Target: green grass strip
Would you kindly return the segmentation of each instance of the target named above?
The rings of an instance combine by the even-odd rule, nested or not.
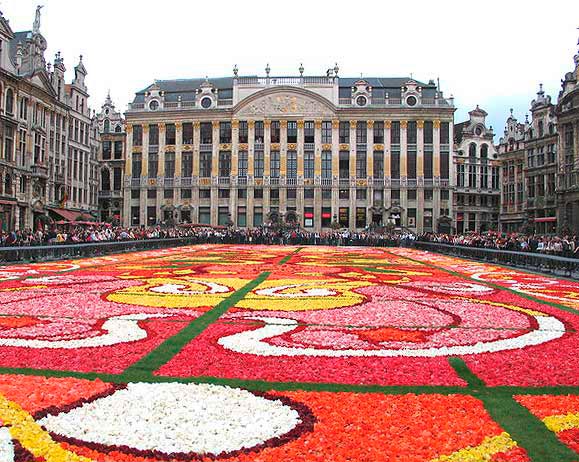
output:
[[[213,308],[194,320],[178,333],[166,340],[155,349],[126,369],[122,375],[131,380],[137,379],[142,380],[145,376],[150,375],[182,350],[184,346],[201,333],[212,323],[215,321],[231,307],[238,303],[248,293],[260,284],[269,276],[270,272],[265,272],[222,301]]]
[[[286,256],[281,260],[279,261],[278,265],[282,265],[286,263],[296,254],[302,249],[304,248],[302,247],[298,247],[298,248],[293,251],[293,252]]]
[[[533,462],[574,462],[578,460],[579,456],[559,440],[555,433],[551,432],[547,427],[526,408],[507,395],[492,393],[482,393],[477,397],[482,400],[487,411],[493,419],[506,431],[511,435],[512,439],[525,449]]]
[[[451,366],[455,371],[459,377],[466,381],[469,387],[477,389],[486,387],[485,383],[475,374],[469,369],[464,360],[458,357],[449,357],[448,360]]]

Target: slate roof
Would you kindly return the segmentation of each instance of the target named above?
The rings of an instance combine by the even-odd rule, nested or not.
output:
[[[165,93],[165,101],[177,101],[179,96],[181,96],[182,101],[190,101],[195,99],[195,90],[199,88],[206,78],[192,78],[190,79],[157,80],[156,85]],[[391,96],[396,96],[396,92],[400,93],[400,87],[412,79],[409,77],[339,77],[340,90],[349,90],[358,80],[363,80],[373,87],[373,91],[377,93],[382,93],[388,89]],[[208,81],[219,90],[219,93],[222,98],[231,98],[233,85],[233,77],[219,77],[217,78],[209,78]],[[436,90],[436,85],[415,81],[419,86],[423,87],[423,95],[426,97],[433,97]],[[155,84],[155,82],[147,87],[137,92],[135,96],[134,103],[144,102],[144,96]],[[245,78],[258,78],[258,76],[241,76]],[[281,78],[278,76],[271,76],[272,79]]]

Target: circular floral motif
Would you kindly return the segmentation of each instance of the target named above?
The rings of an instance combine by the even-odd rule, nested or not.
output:
[[[99,448],[167,458],[190,458],[196,455],[222,455],[247,450],[264,445],[270,446],[285,442],[311,427],[311,415],[288,399],[260,396],[245,390],[209,384],[152,383],[129,383],[125,389],[116,390],[112,394],[63,412],[49,414],[38,421],[56,439]]]

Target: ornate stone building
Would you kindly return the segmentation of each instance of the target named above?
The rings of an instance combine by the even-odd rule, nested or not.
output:
[[[501,232],[518,232],[523,230],[528,224],[525,175],[525,163],[526,159],[525,142],[526,125],[518,122],[511,108],[511,113],[506,122],[504,134],[500,139],[498,148],[502,171],[501,192],[501,209],[499,219]]]
[[[126,114],[127,132],[127,152],[125,170],[124,224],[140,225],[174,221],[254,227],[270,220],[296,221],[306,229],[318,231],[329,228],[335,220],[341,228],[362,229],[371,224],[404,227],[420,232],[448,225],[452,210],[450,195],[454,177],[450,156],[453,127],[453,99],[445,99],[432,80],[426,84],[407,78],[340,78],[337,65],[323,76],[303,76],[303,67],[296,77],[272,77],[268,66],[265,77],[241,77],[235,67],[233,78],[158,81],[138,93]]]
[[[525,137],[526,160],[525,167],[525,178],[527,197],[527,203],[526,207],[529,229],[539,234],[553,233],[557,231],[556,204],[557,147],[558,139],[554,110],[554,106],[551,102],[551,97],[545,94],[541,86],[536,98],[531,103],[531,120],[526,128]]]
[[[571,232],[575,234],[579,233],[579,50],[574,57],[574,71],[566,73],[562,83],[562,88],[559,94],[555,111],[559,134],[558,156],[559,168],[557,191],[558,214],[557,218],[561,230]]]
[[[96,119],[100,140],[98,155],[99,172],[98,170],[99,183],[98,200],[99,220],[105,222],[121,222],[121,217],[123,210],[123,193],[125,158],[125,129],[123,115],[116,110],[109,93]]]
[[[493,142],[494,135],[492,129],[486,127],[485,120],[488,113],[478,107],[469,112],[470,120],[454,125],[454,152],[453,161],[456,174],[456,187],[454,191],[454,221],[456,225],[456,232],[461,233],[468,231],[475,231],[480,232],[498,229],[498,218],[500,202],[500,167],[496,149]]]
[[[0,225],[3,230],[41,226],[49,221],[49,215],[54,219],[90,218],[89,213],[96,204],[96,188],[91,196],[88,190],[90,184],[96,185],[86,170],[90,162],[88,96],[84,82],[86,71],[81,61],[75,69],[76,77],[70,85],[65,84],[65,68],[63,60],[58,52],[53,64],[47,64],[44,55],[48,43],[40,32],[40,6],[37,10],[32,31],[13,32],[7,20],[0,14]]]

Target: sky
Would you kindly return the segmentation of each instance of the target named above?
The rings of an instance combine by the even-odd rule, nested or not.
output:
[[[285,2],[255,0],[198,2],[179,0],[0,0],[0,8],[14,31],[31,30],[37,3],[42,4],[41,31],[48,43],[47,60],[53,61],[54,53],[61,51],[70,81],[80,54],[88,71],[87,84],[91,95],[90,106],[98,111],[109,90],[118,110],[126,110],[135,93],[158,79],[231,76],[234,64],[238,65],[240,75],[264,75],[268,62],[273,75],[297,75],[301,62],[307,75],[322,75],[337,62],[343,77],[373,76],[395,77],[412,75],[417,80],[439,79],[445,96],[454,95],[456,104],[455,123],[463,121],[477,104],[488,112],[487,125],[494,127],[497,142],[512,107],[518,120],[523,121],[541,82],[555,102],[563,75],[573,69],[573,55],[578,51],[579,1],[487,0],[479,2],[418,0],[397,2],[367,0],[363,2],[296,0]]]

